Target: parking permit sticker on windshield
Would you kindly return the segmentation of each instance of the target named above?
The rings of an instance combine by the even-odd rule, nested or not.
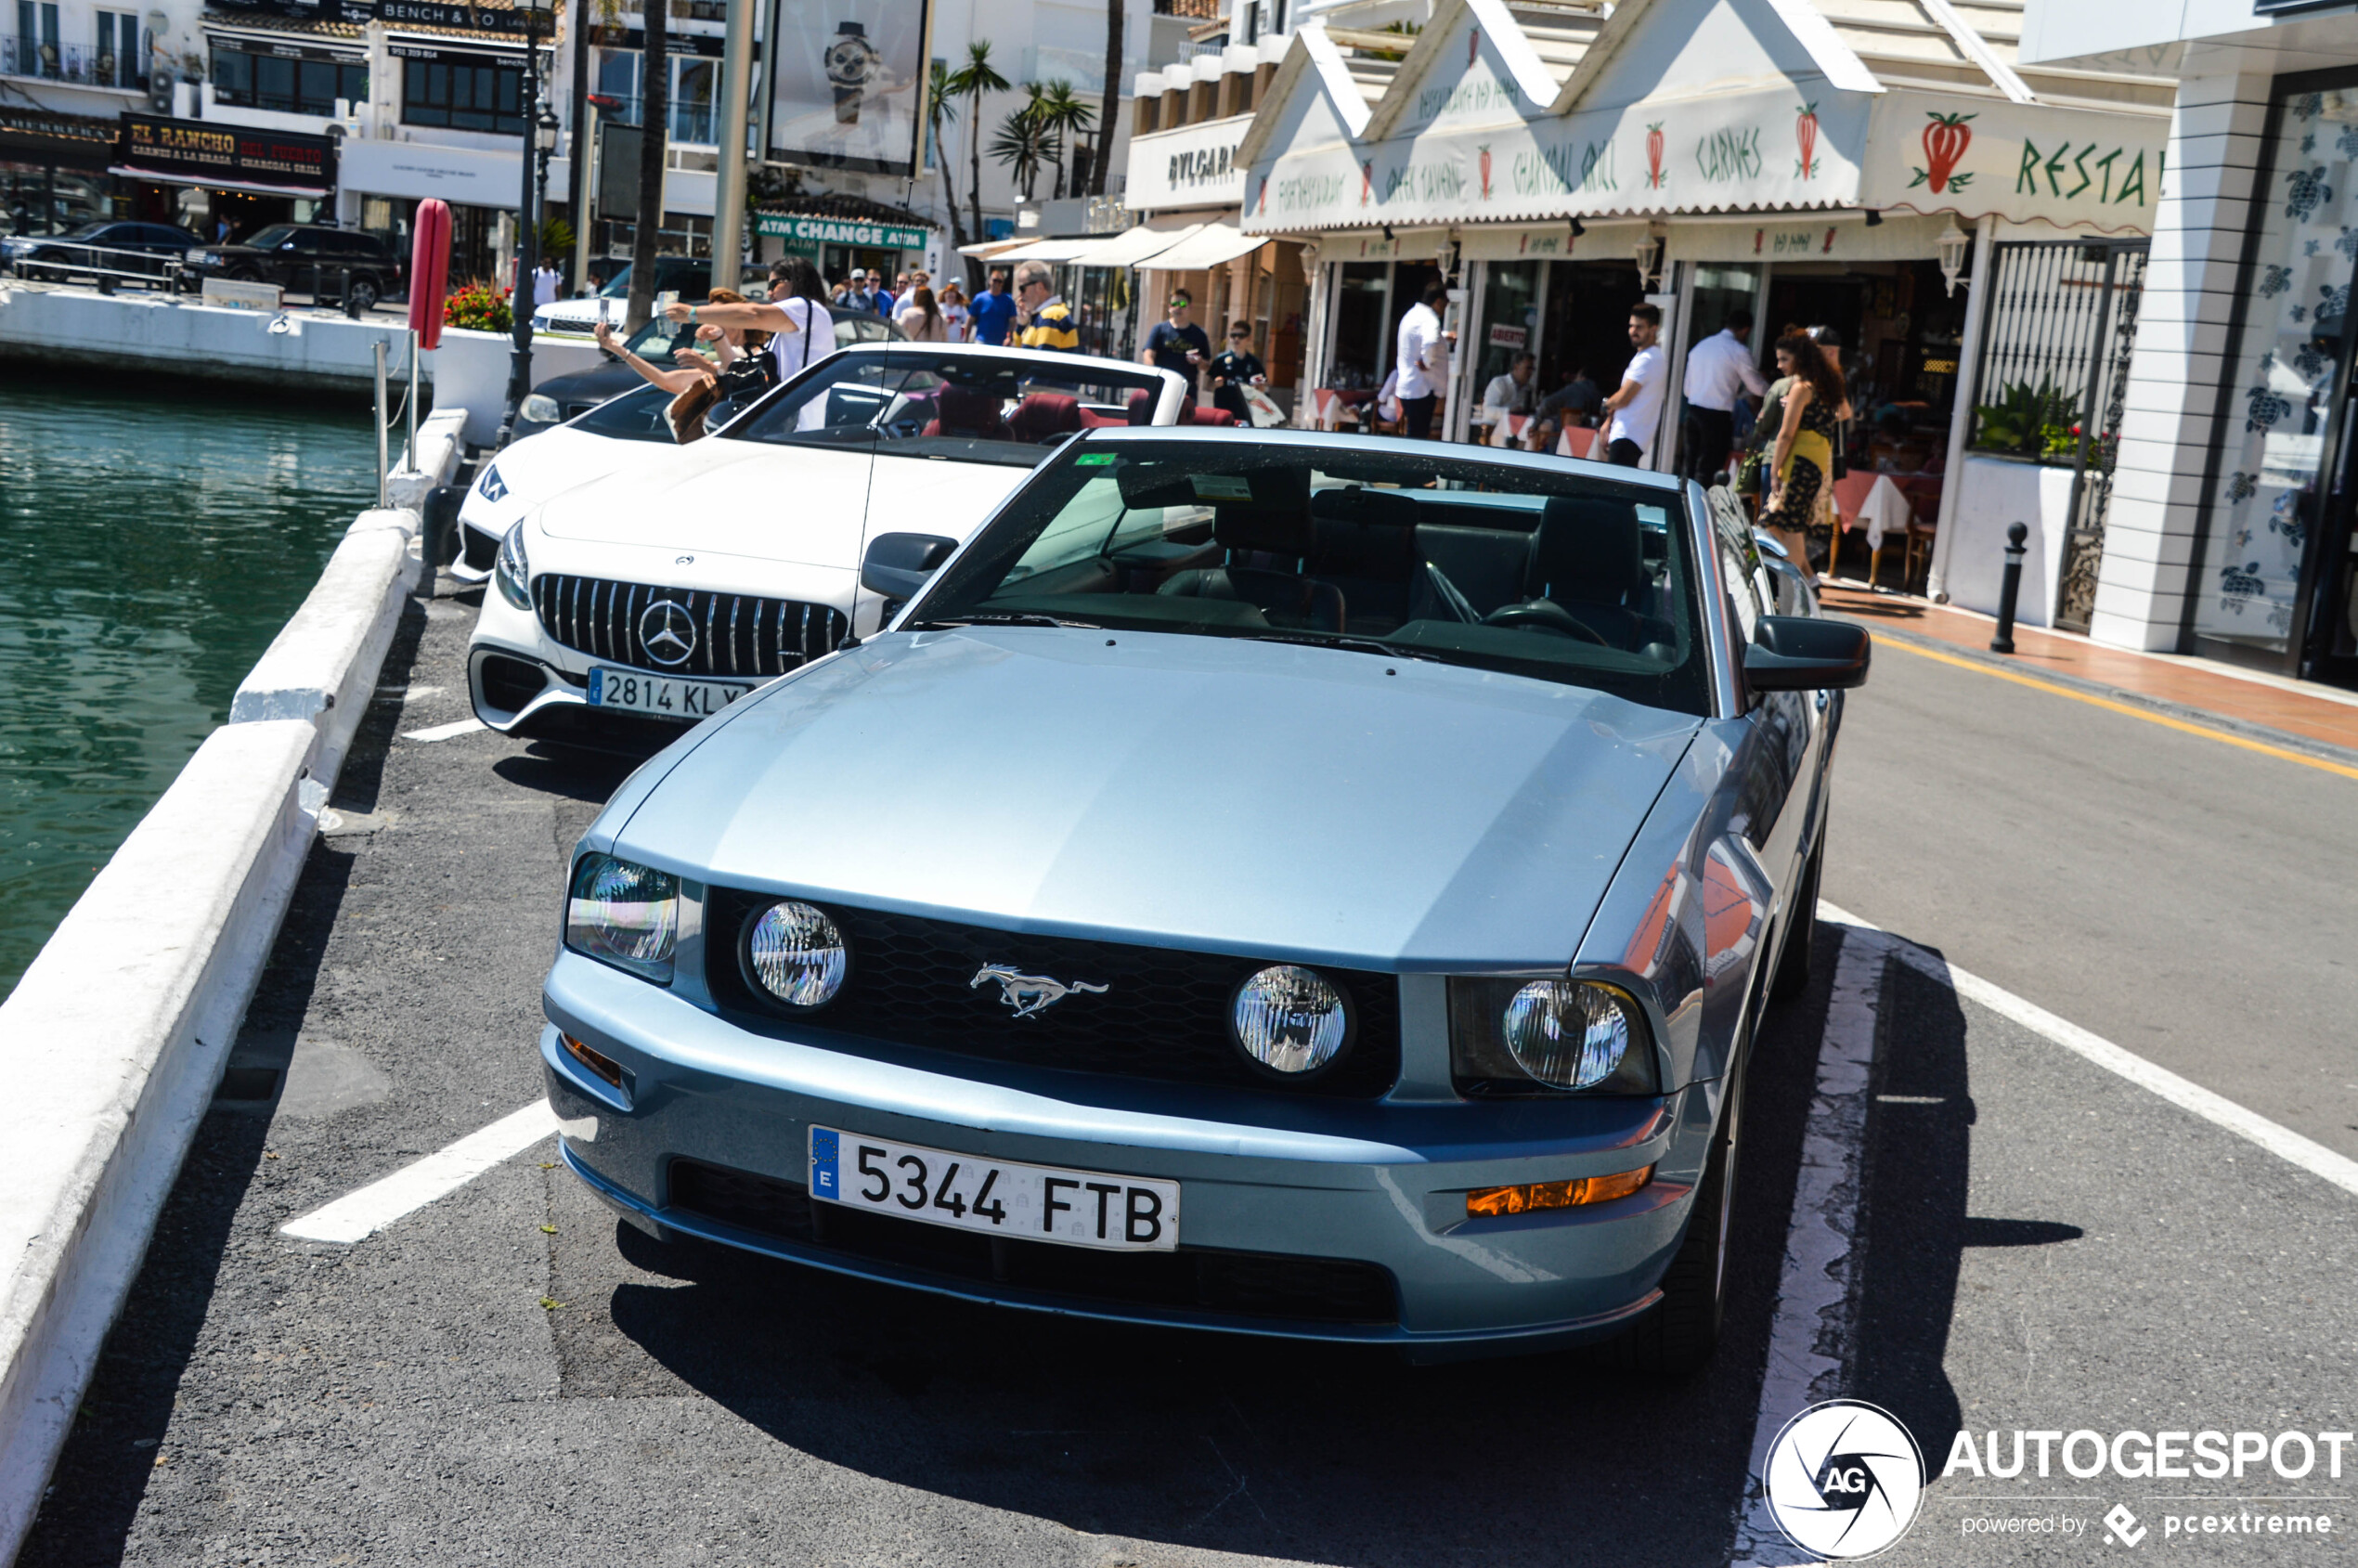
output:
[[[1250,485],[1243,477],[1231,474],[1191,474],[1194,494],[1199,501],[1250,501],[1253,498]]]
[[[1114,453],[1085,453],[1076,457],[1075,466],[1106,466],[1113,464],[1117,460]]]

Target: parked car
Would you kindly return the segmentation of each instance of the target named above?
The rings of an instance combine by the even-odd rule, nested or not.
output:
[[[626,264],[592,294],[557,300],[536,308],[533,318],[534,330],[590,335],[598,318],[600,298],[607,300],[612,319],[619,326],[631,286],[632,265]],[[674,292],[685,303],[701,304],[709,297],[712,262],[710,258],[672,255],[655,257],[655,293]],[[768,266],[753,264],[741,271],[739,290],[751,294],[750,284],[767,288]]]
[[[173,226],[141,222],[108,221],[84,224],[64,234],[15,238],[0,242],[0,252],[18,276],[32,279],[64,280],[71,277],[129,272],[161,278],[166,271],[165,263],[198,242],[194,235]]]
[[[536,386],[520,408],[512,439],[544,432],[628,389],[645,384],[635,371],[618,358],[608,355],[602,364],[590,369],[552,377]],[[692,343],[695,328],[657,319],[650,322],[625,343],[631,353],[664,362],[675,348]],[[875,317],[840,315],[834,317],[834,341],[838,349],[864,343],[906,341],[906,334],[891,322]]]
[[[294,292],[340,295],[349,276],[351,302],[364,311],[405,290],[406,260],[390,241],[381,235],[320,226],[282,224],[266,227],[239,244],[194,244],[185,253],[184,286],[194,291],[209,277],[275,284]]]
[[[639,445],[626,462],[530,510],[504,534],[469,651],[470,691],[476,717],[500,732],[628,747],[660,744],[765,681],[880,625],[886,597],[861,588],[861,553],[869,534],[921,528],[942,552],[965,538],[1069,434],[1090,423],[1174,422],[1187,392],[1182,377],[1121,361],[963,345],[890,344],[838,351],[790,380],[703,441],[668,449]]]
[[[1639,1365],[1678,1376],[1709,1356],[1723,1312],[1749,1050],[1766,1002],[1807,981],[1841,690],[1865,680],[1871,648],[1856,625],[1767,612],[1774,589],[1742,522],[1719,523],[1700,486],[1605,465],[1323,434],[1090,431],[1061,447],[938,568],[907,531],[870,540],[862,577],[872,595],[910,600],[889,630],[799,667],[707,722],[634,776],[578,844],[540,1048],[565,1162],[628,1222],[662,1240],[693,1237],[884,1282],[1048,1313],[1401,1347],[1418,1358],[1544,1349],[1626,1333]]]

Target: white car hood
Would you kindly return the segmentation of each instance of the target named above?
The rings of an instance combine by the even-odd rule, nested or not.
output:
[[[461,521],[486,534],[501,535],[530,509],[575,486],[601,479],[637,460],[651,460],[673,449],[660,444],[628,441],[562,426],[512,445],[496,455],[471,486],[461,508]],[[504,493],[495,500],[485,496],[485,482],[490,473],[496,473]]]
[[[1029,466],[960,462],[726,439],[708,439],[677,449],[635,443],[654,457],[560,495],[539,512],[537,530],[552,548],[533,548],[535,568],[565,570],[566,546],[638,546],[855,570],[866,538],[895,531],[934,534],[964,541],[1034,471]]]

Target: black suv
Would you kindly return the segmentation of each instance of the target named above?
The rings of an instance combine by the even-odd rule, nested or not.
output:
[[[371,309],[382,298],[403,292],[405,267],[403,259],[389,241],[376,235],[326,227],[284,224],[266,227],[240,243],[200,245],[188,250],[183,276],[188,289],[197,290],[207,277],[271,283],[316,297],[342,296],[349,276],[349,303],[360,310]]]

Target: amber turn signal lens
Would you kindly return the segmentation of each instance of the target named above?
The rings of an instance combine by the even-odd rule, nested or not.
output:
[[[1650,1165],[1639,1170],[1607,1176],[1474,1190],[1467,1194],[1467,1211],[1470,1216],[1509,1215],[1533,1211],[1591,1205],[1629,1196],[1650,1184],[1653,1167]]]
[[[561,1038],[568,1053],[595,1075],[618,1088],[622,1085],[623,1070],[617,1063],[568,1034],[562,1034]]]

